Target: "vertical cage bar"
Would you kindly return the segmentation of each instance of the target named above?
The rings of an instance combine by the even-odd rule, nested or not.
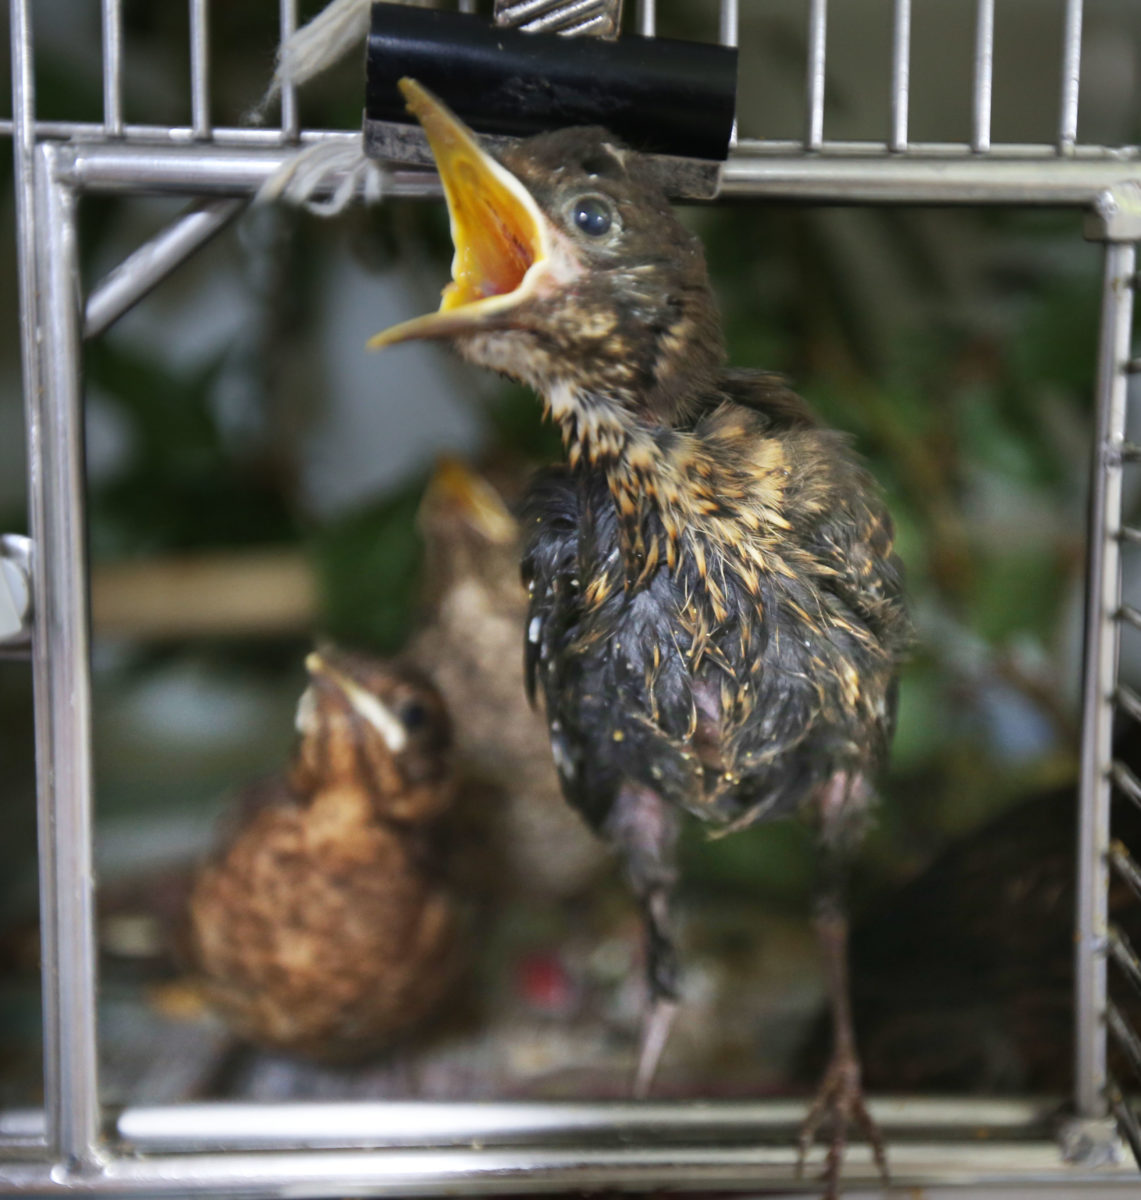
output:
[[[719,32],[719,40],[722,45],[734,47],[739,46],[739,7],[738,0],[721,0],[720,9]],[[730,149],[735,148],[738,140],[738,122],[735,115],[730,134]]]
[[[656,35],[656,0],[639,0],[637,10],[637,21],[638,33],[643,36],[651,37]]]
[[[1063,38],[1063,55],[1058,142],[1059,153],[1070,154],[1076,144],[1080,85],[1083,8],[1083,0],[1067,0],[1066,5]]]
[[[41,392],[37,320],[35,145],[35,88],[33,35],[29,0],[11,0],[10,9],[14,175],[19,288],[21,354],[30,492],[37,486],[42,441],[39,399]],[[50,776],[51,750],[48,734],[49,693],[43,667],[33,666],[37,792],[41,806],[38,813],[38,845],[41,915],[44,1111],[45,1139],[48,1150],[57,1157],[63,1154],[64,1138],[60,1117],[60,1059],[57,1032],[61,1021],[53,982],[58,946],[43,915],[50,911],[55,884],[55,860],[47,814],[42,806],[43,786]],[[33,656],[43,641],[33,625]],[[30,511],[30,533],[36,537],[34,511]],[[38,556],[33,542],[33,573]],[[29,497],[29,510],[35,508]]]
[[[209,35],[208,0],[190,0],[190,58],[191,80],[191,121],[193,134],[196,138],[205,139],[211,135],[211,124],[209,100]]]
[[[971,144],[974,151],[984,153],[990,150],[993,82],[994,7],[994,0],[978,0],[977,7],[973,81],[972,134]]]
[[[287,79],[281,83],[280,109],[282,137],[284,141],[296,141],[299,137],[300,128],[296,86],[291,80]],[[297,27],[297,0],[280,0],[279,11],[279,46],[284,46]]]
[[[39,331],[42,387],[30,399],[39,433],[36,458],[30,465],[29,513],[34,546],[33,575],[36,607],[32,656],[37,690],[37,787],[40,825],[41,911],[44,986],[55,998],[45,1009],[45,1044],[50,1067],[46,1081],[49,1129],[57,1130],[60,1157],[80,1168],[98,1159],[99,1137],[97,1067],[90,697],[79,326],[80,298],[75,193],[57,181],[55,166],[62,147],[47,144],[35,149],[36,242],[40,295]]]
[[[891,128],[889,147],[892,151],[905,151],[908,144],[909,87],[911,28],[911,0],[894,0],[892,61]]]
[[[1089,533],[1078,844],[1078,900],[1075,957],[1076,996],[1075,1099],[1079,1115],[1098,1118],[1106,1116],[1106,967],[1109,823],[1111,795],[1109,773],[1112,762],[1113,699],[1119,642],[1117,616],[1121,587],[1120,535],[1122,487],[1121,447],[1125,436],[1127,381],[1125,370],[1130,354],[1136,252],[1134,245],[1109,243],[1106,248],[1097,379],[1097,428],[1092,470]]]
[[[808,54],[806,82],[807,121],[806,125],[805,148],[809,150],[819,150],[823,142],[823,128],[826,54],[827,0],[810,0],[808,39]]]
[[[104,131],[108,137],[121,137],[125,128],[122,103],[122,52],[123,36],[121,0],[102,0],[102,56]]]

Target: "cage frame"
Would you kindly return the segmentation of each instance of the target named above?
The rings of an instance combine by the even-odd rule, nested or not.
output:
[[[794,1178],[794,1131],[805,1106],[790,1102],[601,1103],[379,1102],[267,1105],[224,1103],[101,1111],[98,1092],[88,596],[84,540],[82,342],[104,330],[244,209],[250,197],[303,143],[359,137],[353,132],[302,130],[294,88],[283,87],[279,129],[214,128],[210,115],[208,0],[190,0],[191,122],[182,128],[132,125],[123,120],[122,0],[102,0],[104,116],[100,123],[36,121],[30,0],[10,0],[13,110],[0,132],[12,134],[15,155],[22,356],[28,444],[32,619],[44,1000],[44,1112],[0,1114],[0,1193],[183,1194],[221,1191],[242,1196],[483,1194],[600,1188],[745,1190],[767,1194],[815,1191],[817,1183]],[[1057,137],[1053,145],[994,144],[990,134],[995,0],[976,0],[971,141],[963,144],[917,144],[907,138],[911,0],[894,0],[890,128],[882,144],[824,140],[827,0],[808,0],[805,137],[797,142],[737,140],[721,173],[719,196],[738,199],[879,204],[1050,205],[1085,210],[1088,235],[1105,243],[1100,339],[1096,370],[1097,422],[1091,478],[1081,756],[1074,1118],[1058,1127],[1055,1102],[879,1099],[871,1105],[890,1142],[895,1186],[922,1187],[929,1196],[1135,1195],[1138,1176],[1119,1156],[1114,1122],[1135,1120],[1106,1072],[1106,1033],[1121,1037],[1105,986],[1110,959],[1128,972],[1136,957],[1107,922],[1108,873],[1137,870],[1110,842],[1110,808],[1115,789],[1138,801],[1141,788],[1112,758],[1111,729],[1117,708],[1141,716],[1141,699],[1116,684],[1120,624],[1141,622],[1141,612],[1121,603],[1121,544],[1141,537],[1121,523],[1121,474],[1141,453],[1125,439],[1126,389],[1141,364],[1131,353],[1137,242],[1141,241],[1141,148],[1083,146],[1077,140],[1083,0],[1066,0]],[[184,196],[192,206],[82,297],[78,269],[77,205],[91,193]],[[441,193],[434,174],[392,166],[385,195],[435,199]],[[854,1145],[845,1164],[846,1195],[881,1194],[871,1155]],[[738,43],[738,0],[721,0],[719,31],[725,45]],[[655,33],[655,0],[640,0],[635,18],[639,33]],[[296,0],[278,0],[281,37],[296,28]]]

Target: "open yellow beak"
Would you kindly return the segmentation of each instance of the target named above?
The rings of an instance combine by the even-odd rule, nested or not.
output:
[[[495,319],[527,295],[550,251],[546,219],[522,184],[480,147],[473,132],[417,81],[405,77],[399,84],[409,109],[421,123],[437,165],[448,207],[455,253],[452,266],[453,280],[444,288],[440,310],[399,324],[370,338],[367,348],[376,349],[409,339],[446,337],[495,324]]]
[[[460,518],[490,544],[513,545],[519,536],[518,523],[496,489],[467,463],[453,456],[443,456],[438,459],[421,503],[420,516],[429,521],[439,516]]]

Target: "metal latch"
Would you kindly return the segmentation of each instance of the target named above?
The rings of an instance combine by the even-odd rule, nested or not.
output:
[[[0,536],[0,645],[9,646],[22,644],[30,640],[32,613],[31,560],[32,543],[28,537],[10,534]]]
[[[544,32],[557,33],[567,36],[590,35],[611,39],[617,37],[620,27],[623,0],[495,0],[494,19],[498,26],[519,28],[527,32]]]

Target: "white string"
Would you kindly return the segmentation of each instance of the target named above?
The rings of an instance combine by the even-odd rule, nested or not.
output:
[[[294,32],[279,46],[274,77],[267,91],[251,115],[251,120],[258,124],[264,120],[264,114],[285,84],[300,86],[326,71],[366,39],[369,29],[372,0],[333,0],[312,19]],[[434,7],[438,0],[398,0],[398,2],[420,7]]]
[[[278,48],[274,77],[263,98],[250,115],[251,122],[261,123],[268,108],[285,84],[299,86],[327,70],[367,36],[372,0],[333,0],[317,16],[291,34]]]
[[[315,215],[326,217],[338,216],[358,198],[366,204],[375,204],[382,199],[384,192],[384,173],[381,164],[365,155],[362,136],[351,141],[318,142],[295,153],[262,185],[255,197],[255,204],[281,202],[304,208]],[[332,191],[327,199],[315,201],[314,196],[332,186]]]

